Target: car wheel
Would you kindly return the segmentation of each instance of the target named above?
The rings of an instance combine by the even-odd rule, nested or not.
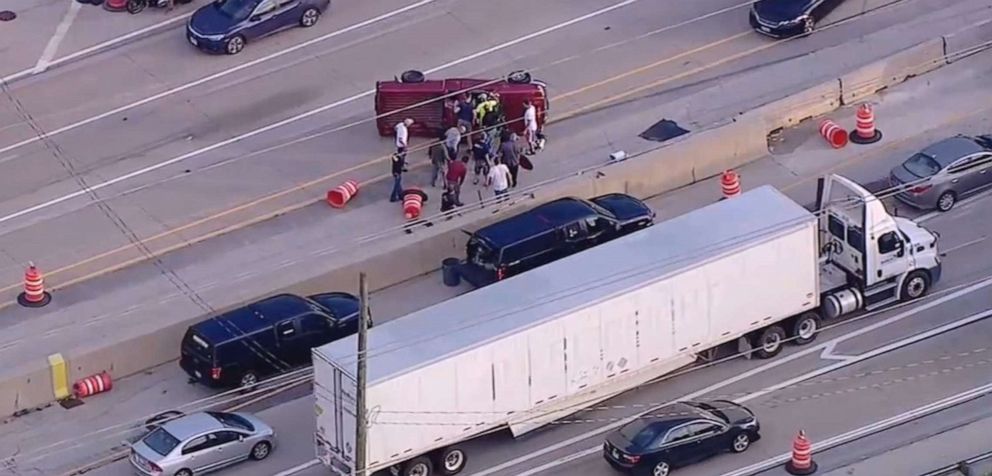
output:
[[[178,471],[177,471],[174,476],[193,476],[193,472],[191,470],[187,469],[182,469]]]
[[[126,10],[129,14],[138,14],[146,8],[147,4],[147,0],[129,0],[125,6]]]
[[[239,53],[243,50],[245,43],[245,39],[241,35],[237,35],[228,39],[225,43],[225,49],[226,53],[230,55],[234,55]]]
[[[931,284],[929,276],[925,271],[917,270],[910,273],[906,278],[903,284],[901,292],[901,301],[908,301],[917,299],[925,295],[928,291]]]
[[[946,212],[951,210],[956,203],[957,198],[955,192],[948,191],[941,194],[938,199],[936,205],[937,209],[942,212]]]
[[[403,464],[400,473],[401,476],[431,476],[433,473],[433,465],[430,459],[424,456],[420,456],[412,459]]]
[[[798,316],[792,326],[792,331],[790,335],[794,344],[799,345],[805,345],[814,341],[819,330],[820,322],[819,316],[813,312],[808,312]]]
[[[461,472],[464,468],[467,462],[467,456],[464,450],[458,447],[449,447],[439,451],[436,455],[436,459],[435,466],[440,469],[440,474],[447,476],[452,476]]]
[[[271,444],[267,442],[263,441],[256,444],[252,447],[250,455],[251,459],[258,461],[262,460],[266,458],[270,455],[271,451]]]
[[[732,441],[730,446],[730,450],[734,453],[742,453],[748,449],[750,445],[751,441],[750,435],[746,432],[740,432]]]
[[[662,461],[658,461],[652,468],[651,472],[651,476],[668,476],[671,471],[671,467],[668,462]]]
[[[245,390],[249,390],[258,384],[258,378],[257,374],[253,371],[246,371],[242,376],[239,382],[239,387],[241,387]]]
[[[317,9],[312,7],[305,10],[302,15],[300,21],[300,26],[308,28],[314,26],[318,22],[320,15],[320,11]]]
[[[774,357],[780,353],[783,347],[782,343],[786,338],[784,330],[779,326],[775,325],[767,328],[762,331],[758,337],[756,344],[757,349],[755,354],[762,359],[768,359]]]

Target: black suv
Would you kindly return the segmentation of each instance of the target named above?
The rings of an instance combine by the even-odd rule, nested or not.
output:
[[[845,1],[843,0],[758,0],[752,4],[749,16],[750,25],[759,33],[775,38],[782,38],[811,33],[819,21]]]
[[[251,386],[264,376],[281,372],[310,363],[311,349],[358,332],[359,299],[349,293],[333,292],[306,297],[286,294],[276,295],[189,326],[181,345],[180,365],[193,381],[216,387]]]
[[[481,287],[540,266],[591,247],[652,225],[655,213],[641,201],[628,195],[614,193],[586,200],[572,197],[561,198],[483,228],[471,234],[467,246],[467,259],[459,267],[459,274],[474,287]]]

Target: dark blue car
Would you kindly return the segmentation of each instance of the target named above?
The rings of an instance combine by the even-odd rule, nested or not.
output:
[[[293,26],[311,27],[316,24],[320,17],[330,5],[330,0],[217,0],[212,3],[198,9],[189,20],[187,27],[187,37],[191,44],[204,51],[217,53],[236,54],[242,50],[247,41],[262,37]]]

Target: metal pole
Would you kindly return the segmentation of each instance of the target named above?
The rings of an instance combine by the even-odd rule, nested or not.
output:
[[[355,476],[362,476],[366,474],[367,427],[366,398],[367,364],[366,358],[368,321],[369,316],[368,293],[366,274],[362,271],[359,276],[359,289],[360,311],[357,340],[358,340],[357,378],[356,391],[356,423]]]

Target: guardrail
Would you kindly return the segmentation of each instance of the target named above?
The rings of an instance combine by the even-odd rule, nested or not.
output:
[[[958,462],[936,470],[919,475],[921,476],[992,476],[992,451],[990,451],[971,458]]]

